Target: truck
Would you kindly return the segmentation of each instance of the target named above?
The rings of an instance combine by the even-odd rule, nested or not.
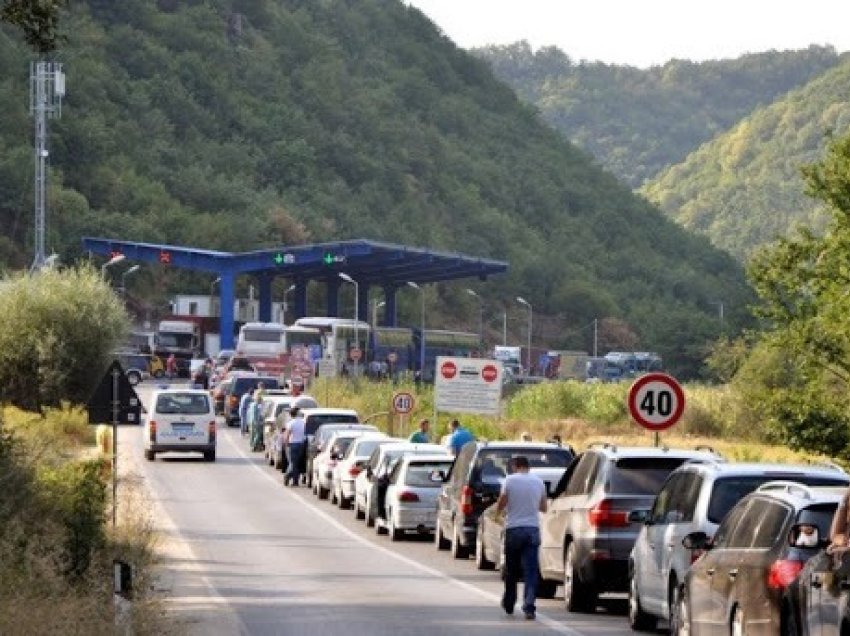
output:
[[[513,376],[521,375],[523,369],[522,364],[522,348],[517,346],[502,346],[498,345],[494,347],[494,359],[502,362],[505,372]]]
[[[158,323],[155,352],[162,360],[166,360],[173,354],[177,360],[178,374],[183,377],[189,377],[191,360],[201,356],[202,330],[198,321],[191,319],[197,317],[189,317],[183,318],[174,316]]]

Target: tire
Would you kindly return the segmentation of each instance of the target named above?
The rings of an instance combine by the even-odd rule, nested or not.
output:
[[[641,606],[639,593],[637,589],[637,583],[633,572],[629,578],[628,611],[628,618],[630,626],[634,631],[651,631],[656,629],[657,623],[656,617],[650,615],[645,612]]]
[[[495,563],[487,558],[482,536],[481,526],[480,523],[476,535],[476,544],[475,557],[477,569],[482,570],[493,570],[495,567]],[[540,595],[538,589],[538,597]]]
[[[671,632],[671,636],[690,636],[690,626],[689,611],[687,599],[687,593],[685,587],[683,586],[678,587],[677,604],[677,608],[676,612],[678,616],[677,633]]]
[[[338,495],[338,507],[342,510],[346,510],[351,508],[351,500],[348,498],[343,496],[340,488]]]
[[[540,578],[538,581],[537,598],[548,599],[554,598],[559,584],[557,581]]]
[[[734,609],[730,626],[730,636],[745,636],[745,622],[743,610],[739,604]]]
[[[217,451],[213,450],[212,451],[208,451],[204,452],[204,460],[207,462],[215,462],[216,456],[216,452]]]
[[[673,581],[668,594],[668,620],[670,635],[677,636],[682,633],[682,621],[681,608],[683,589],[676,581]]]
[[[452,546],[451,550],[453,558],[458,559],[469,559],[469,548],[461,545],[459,529],[455,522],[453,530]]]
[[[373,527],[375,524],[375,518],[372,514],[371,505],[371,500],[367,496],[365,507],[365,523],[367,527]]]
[[[338,505],[337,491],[336,490],[332,484],[330,491],[330,503],[333,505]]]
[[[355,497],[355,501],[354,505],[355,513],[355,518],[360,520],[364,519],[365,515],[361,508],[359,506],[356,501],[356,495]]]
[[[568,612],[580,612],[589,613],[595,611],[597,595],[590,582],[582,582],[580,586],[576,559],[576,552],[574,544],[570,543],[567,548],[564,563],[564,603]]]
[[[320,500],[324,500],[328,499],[330,490],[319,485],[317,480],[313,482],[317,484],[317,495]]]
[[[397,542],[403,540],[405,535],[404,530],[397,528],[395,525],[393,512],[390,509],[387,513],[387,528],[391,541]]]
[[[154,461],[155,459],[155,455],[154,451],[145,449],[147,450],[144,451],[144,456],[146,460],[150,461]]]
[[[449,550],[451,543],[443,536],[442,529],[438,518],[436,523],[435,532],[435,543],[437,550],[444,551]]]

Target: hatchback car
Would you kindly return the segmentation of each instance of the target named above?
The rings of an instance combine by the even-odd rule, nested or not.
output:
[[[278,388],[278,382],[277,378],[270,376],[261,376],[253,374],[239,374],[234,377],[234,381],[229,387],[224,399],[223,413],[226,423],[230,426],[235,425],[239,423],[239,408],[242,395],[250,391],[254,391],[261,382],[265,388]]]
[[[511,460],[516,455],[526,455],[533,470],[540,475],[547,484],[547,488],[557,483],[575,455],[570,448],[548,443],[520,442],[479,442],[467,443],[456,458],[438,498],[435,543],[439,550],[451,549],[454,558],[468,558],[476,543],[478,518],[498,497]]]
[[[316,407],[318,408],[302,409],[300,414],[305,420],[305,433],[307,441],[306,451],[304,455],[304,464],[302,473],[306,475],[307,485],[312,487],[312,462],[318,450],[314,443],[315,433],[321,425],[330,423],[345,424],[356,424],[361,421],[356,410],[338,408]]]
[[[215,461],[216,453],[216,424],[212,400],[208,391],[195,389],[161,389],[153,392],[151,398],[151,411],[143,416],[144,434],[144,455],[147,460],[153,461],[157,453],[173,451],[182,452],[201,452],[206,461]]]
[[[353,441],[358,437],[366,433],[366,430],[346,429],[340,429],[334,431],[323,445],[321,450],[315,457],[313,461],[312,489],[314,494],[320,499],[327,499],[331,493],[333,476],[335,467]]]
[[[670,473],[688,460],[715,460],[718,456],[711,451],[644,447],[620,447],[610,444],[596,444],[585,450],[568,469],[554,491],[548,510],[541,518],[540,570],[543,579],[564,582],[564,602],[568,611],[594,611],[599,593],[627,591],[629,557],[642,524],[629,518],[630,512],[650,508],[658,491]]]
[[[305,408],[313,408],[319,406],[312,396],[302,394],[298,396],[275,394],[266,396],[263,403],[264,437],[265,454],[269,464],[279,469],[283,469],[285,462],[282,433],[288,418],[288,412],[292,407]]]
[[[723,520],[711,540],[704,531],[687,534],[682,542],[686,549],[706,551],[687,572],[680,602],[680,632],[700,636],[764,636],[788,633],[787,616],[783,616],[783,599],[789,586],[802,570],[807,560],[816,554],[821,546],[820,538],[827,536],[833,516],[846,488],[805,486],[794,482],[777,481],[764,484],[733,507]]]
[[[402,540],[407,532],[416,532],[420,534],[432,533],[436,524],[436,503],[438,494],[443,483],[442,476],[450,469],[453,459],[450,455],[409,455],[397,460],[389,475],[385,501],[386,519],[385,526],[392,541]]]
[[[629,570],[629,621],[634,630],[654,630],[658,618],[668,619],[673,634],[679,630],[678,600],[685,574],[697,555],[682,546],[682,539],[690,533],[701,531],[711,537],[730,509],[745,496],[766,482],[778,480],[792,481],[814,486],[846,486],[850,481],[850,477],[839,468],[819,465],[794,465],[751,463],[731,463],[709,460],[689,462],[672,472],[662,487],[651,510],[632,516],[644,521],[631,555]]]
[[[355,493],[355,479],[365,467],[374,449],[383,444],[388,443],[402,442],[402,439],[389,437],[382,432],[367,432],[355,439],[338,462],[334,469],[334,475],[332,481],[332,501],[336,501],[340,509],[349,509],[353,501]]]

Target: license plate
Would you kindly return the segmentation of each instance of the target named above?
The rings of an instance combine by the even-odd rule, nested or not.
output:
[[[175,433],[180,434],[191,433],[194,429],[194,424],[190,423],[172,423],[172,429]]]

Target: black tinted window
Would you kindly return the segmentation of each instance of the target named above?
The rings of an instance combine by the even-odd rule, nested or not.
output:
[[[240,396],[246,392],[257,388],[258,383],[262,382],[267,389],[279,388],[278,382],[275,378],[265,377],[246,377],[244,378],[236,378],[232,386],[231,393],[240,395]]]
[[[350,415],[338,414],[334,415],[328,414],[312,414],[307,417],[306,426],[306,434],[310,435],[314,435],[318,427],[324,424],[331,423],[358,423],[358,417],[355,415]]]
[[[800,510],[794,523],[807,523],[817,526],[819,530],[819,536],[822,538],[828,538],[830,529],[837,505],[836,503],[829,503],[827,504],[819,504]]]
[[[754,499],[747,512],[743,517],[727,543],[728,548],[769,548],[775,546],[790,512],[789,508],[777,502],[757,498]]]
[[[718,529],[713,538],[714,545],[718,547],[728,547],[728,543],[734,532],[739,522],[744,516],[751,502],[749,499],[745,501],[740,502],[734,507],[730,511],[722,521]]]
[[[598,455],[594,453],[586,453],[581,458],[568,482],[565,493],[566,496],[578,495],[586,492],[588,481],[592,475],[596,473],[596,467],[600,459]]]
[[[439,488],[443,484],[439,481],[434,481],[430,478],[432,473],[442,471],[445,473],[450,467],[450,462],[431,462],[427,463],[414,463],[409,465],[407,473],[405,477],[405,484],[414,487],[428,487]]]
[[[665,483],[655,499],[651,515],[651,519],[654,524],[662,524],[670,522],[670,517],[675,497],[682,485],[684,475],[680,474],[673,474]]]
[[[337,438],[333,443],[332,452],[334,452],[341,456],[343,455],[352,443],[355,438],[349,437],[345,437],[341,438]]]
[[[648,495],[655,496],[670,473],[684,463],[685,459],[681,458],[652,457],[644,458],[623,458],[616,461],[614,467],[609,476],[608,491],[612,493],[625,494]]]

